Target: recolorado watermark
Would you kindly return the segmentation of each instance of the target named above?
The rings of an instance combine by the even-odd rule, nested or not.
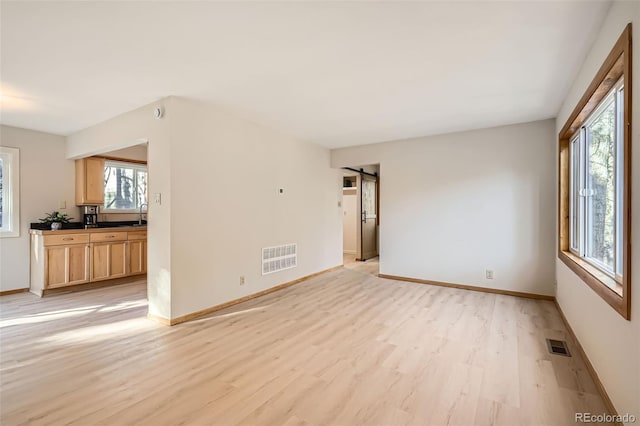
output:
[[[635,423],[637,419],[635,415],[629,413],[621,415],[600,414],[586,413],[575,413],[575,422],[578,423],[625,423],[623,424]]]

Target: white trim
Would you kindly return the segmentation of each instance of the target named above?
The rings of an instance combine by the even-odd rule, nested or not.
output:
[[[581,216],[580,207],[580,190],[581,186],[580,181],[580,156],[581,152],[580,145],[580,135],[578,132],[570,141],[569,147],[570,157],[569,161],[570,165],[570,204],[570,225],[569,230],[570,240],[569,245],[570,251],[579,256],[581,236],[580,235],[580,220]]]
[[[623,246],[624,236],[624,192],[624,178],[625,174],[624,167],[624,87],[619,81],[617,90],[616,121],[617,141],[615,149],[616,160],[615,167],[616,171],[615,194],[615,206],[616,210],[615,215],[616,219],[615,224],[615,232],[614,236],[615,242],[615,252],[613,269],[615,273],[615,280],[622,283],[623,259],[624,250]]]
[[[135,169],[145,171],[146,173],[147,169],[147,164],[129,162],[117,160],[112,160],[106,159],[104,165],[105,163],[105,167],[109,166],[114,167],[118,167]]]
[[[20,237],[20,212],[19,183],[20,172],[19,171],[20,164],[19,155],[19,149],[7,147],[0,147],[0,156],[3,161],[3,207],[2,205],[3,216],[8,215],[9,217],[8,224],[0,223],[0,238],[11,237]]]

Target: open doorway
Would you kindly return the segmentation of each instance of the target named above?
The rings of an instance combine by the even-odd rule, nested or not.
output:
[[[343,169],[343,260],[346,267],[362,268],[361,262],[368,263],[367,269],[371,269],[375,264],[375,271],[366,271],[377,274],[379,238],[379,165],[369,165],[365,166],[349,167]]]
[[[135,304],[146,303],[147,245],[147,190],[148,184],[147,161],[148,152],[146,143],[77,159],[75,163],[75,203],[80,212],[80,221],[66,223],[58,240],[51,240],[47,234],[42,238],[32,238],[34,253],[43,253],[33,257],[31,268],[37,278],[31,281],[31,291],[41,296],[127,284],[138,284],[134,292],[140,300],[136,299]],[[120,297],[118,290],[113,290],[114,298]],[[108,299],[110,294],[105,289],[103,298]]]
[[[146,291],[147,257],[147,236],[148,188],[148,143],[143,143],[114,151],[104,152],[97,156],[102,159],[103,169],[103,201],[96,211],[98,215],[97,228],[114,231],[114,238],[108,241],[114,244],[116,240],[123,245],[122,256],[124,260],[119,283],[141,283]],[[115,257],[114,253],[109,253],[107,243],[101,243],[93,248],[92,256],[97,259],[101,256],[100,250],[104,251],[112,262]],[[110,281],[113,269],[108,263],[100,272],[99,279]],[[141,289],[140,296],[144,294],[146,302],[146,292]],[[92,272],[95,268],[96,262],[92,261],[94,265]]]

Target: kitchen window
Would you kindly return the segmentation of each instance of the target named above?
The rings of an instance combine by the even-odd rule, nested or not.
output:
[[[631,124],[631,24],[628,24],[575,108],[559,134],[559,150],[558,257],[568,267],[587,285],[623,317],[630,320],[631,247],[630,240],[631,218]]]
[[[101,211],[107,213],[117,213],[138,212],[142,206],[142,211],[146,211],[147,197],[147,166],[144,164],[130,163],[118,161],[106,160],[104,170],[104,204]]]
[[[15,148],[4,147],[0,147],[0,237],[15,237],[19,236],[19,150]]]

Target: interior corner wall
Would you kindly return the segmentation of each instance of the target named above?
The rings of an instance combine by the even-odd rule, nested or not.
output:
[[[229,114],[212,105],[176,98],[177,119],[175,130],[180,148],[173,151],[171,161],[172,206],[171,247],[172,271],[172,318],[189,314],[342,264],[342,211],[338,203],[342,197],[342,172],[331,168],[329,150],[313,144],[303,142]],[[297,242],[298,250],[298,264],[296,268],[266,275],[261,272],[261,248]],[[240,285],[240,276],[245,276],[245,285]]]
[[[147,272],[149,307],[150,314],[167,319],[171,319],[171,285],[172,275],[170,246],[171,248],[171,158],[173,150],[180,150],[179,140],[175,139],[173,132],[174,111],[172,106],[174,98],[169,97],[126,113],[68,136],[67,141],[67,158],[76,159],[112,151],[143,143],[148,141],[148,166],[150,199],[155,200],[155,194],[161,194],[161,204],[151,202],[148,208],[148,257]],[[156,106],[164,107],[164,115],[162,119],[155,119],[152,112]]]
[[[598,36],[578,74],[559,112],[556,124],[556,136],[561,129],[627,24],[631,21],[633,26],[632,71],[633,75],[632,96],[632,217],[631,242],[632,246],[631,307],[631,321],[627,321],[615,311],[560,260],[556,258],[557,280],[557,300],[619,414],[630,413],[640,420],[640,77],[640,2],[616,1],[611,7]]]
[[[545,295],[554,295],[555,186],[554,120],[546,120],[529,123],[332,150],[332,166],[342,167],[358,164],[380,164],[380,273],[390,275]],[[485,269],[494,270],[494,280],[486,279]]]
[[[31,130],[0,125],[0,145],[7,147],[19,148],[20,161],[19,192],[20,206],[20,236],[0,238],[0,291],[29,288],[30,282],[30,237],[29,233],[30,223],[36,222],[48,212],[58,210],[77,219],[80,211],[74,205],[75,196],[74,189],[74,162],[65,158],[65,137]],[[66,202],[66,208],[60,210],[59,206],[62,201]]]

